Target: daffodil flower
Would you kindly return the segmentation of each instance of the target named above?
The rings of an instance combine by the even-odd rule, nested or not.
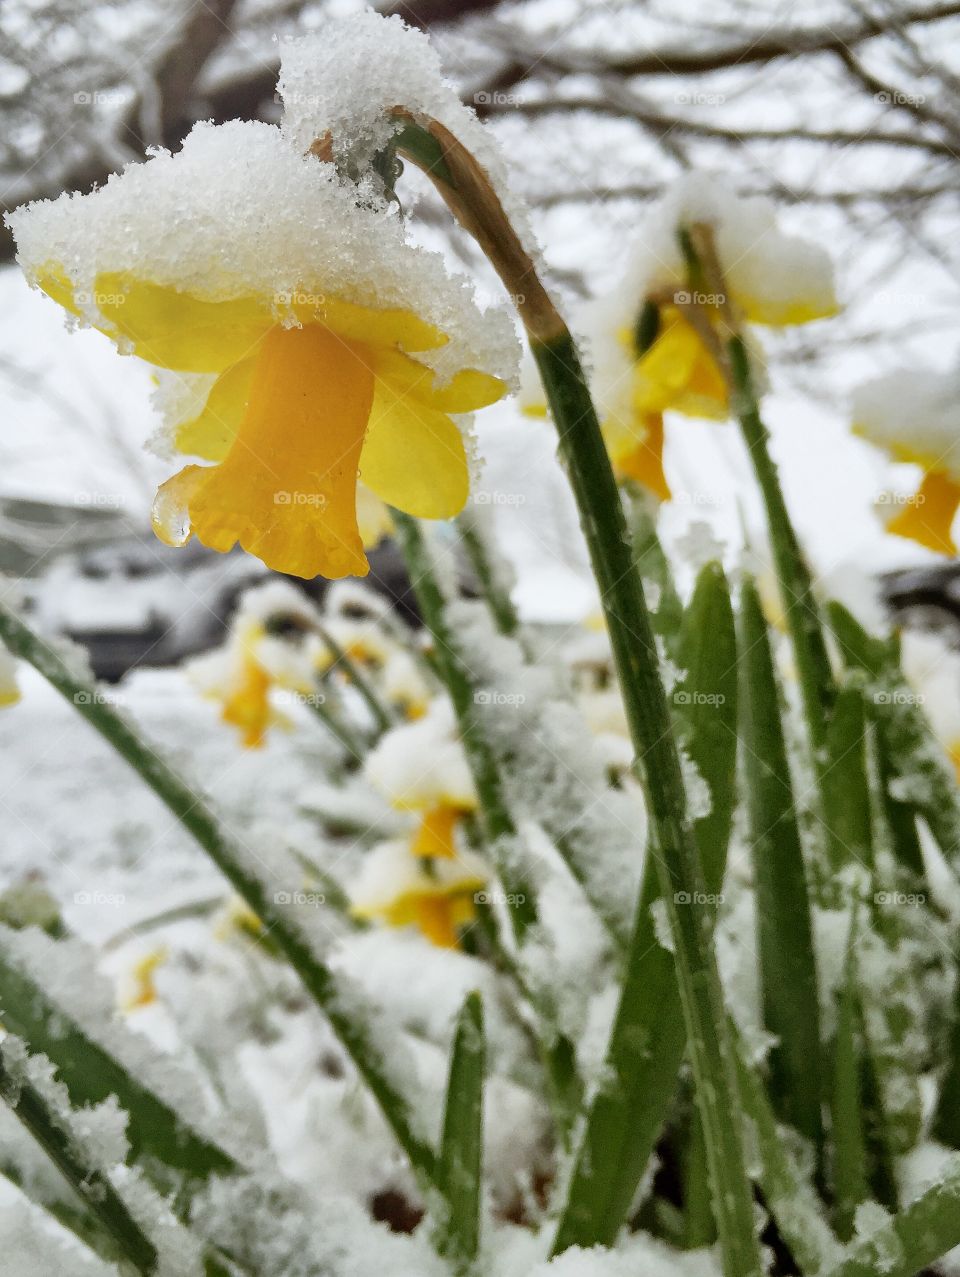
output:
[[[392,729],[384,735],[366,760],[365,771],[368,778],[388,799],[395,809],[417,813],[419,822],[411,841],[411,849],[416,857],[451,859],[457,856],[456,831],[463,817],[477,808],[477,797],[464,752],[455,730],[452,711],[446,700],[436,700],[419,720]]]
[[[315,693],[325,647],[310,629],[311,619],[309,603],[290,583],[275,581],[247,592],[232,623],[227,643],[219,650],[194,659],[188,666],[188,675],[201,692],[221,706],[221,719],[238,730],[245,748],[261,748],[270,727],[288,725],[289,719],[272,704],[271,691],[277,687],[305,698]],[[277,634],[275,624],[278,617],[294,628],[295,636]]]
[[[773,206],[764,199],[741,199],[701,174],[682,179],[650,217],[627,272],[615,293],[592,308],[588,323],[603,432],[616,472],[641,483],[663,501],[672,495],[663,468],[664,412],[711,420],[726,420],[730,414],[729,389],[718,355],[722,347],[721,311],[728,306],[747,324],[782,327],[827,317],[837,312],[830,259],[820,247],[783,234],[776,225]],[[699,223],[710,226],[729,297],[692,290],[679,232]],[[759,351],[753,351],[755,364],[762,367]]]
[[[853,399],[853,431],[884,451],[895,461],[919,466],[923,474],[916,492],[904,499],[889,496],[881,503],[887,516],[886,531],[909,538],[940,554],[955,555],[958,549],[951,531],[960,502],[960,383],[956,374],[903,370],[873,380],[858,388]]]
[[[428,862],[410,854],[409,845],[403,839],[381,843],[368,854],[359,878],[350,893],[352,914],[361,919],[380,920],[394,927],[415,926],[432,944],[447,948],[458,948],[460,930],[471,923],[476,914],[476,896],[484,888],[487,878],[483,863],[468,853],[455,858]]]
[[[171,447],[206,464],[187,464],[158,489],[153,524],[161,539],[178,546],[193,536],[219,552],[240,545],[273,569],[301,577],[363,575],[368,569],[358,522],[357,476],[378,499],[420,517],[442,519],[458,514],[469,493],[469,468],[460,417],[503,396],[516,339],[506,311],[478,312],[466,284],[448,276],[439,258],[408,245],[398,218],[339,178],[333,166],[298,152],[274,125],[235,122],[221,126],[198,124],[175,156],[162,151],[124,171],[92,194],[34,203],[8,216],[25,274],[77,319],[106,333],[121,351],[183,376],[203,375],[168,421]]]

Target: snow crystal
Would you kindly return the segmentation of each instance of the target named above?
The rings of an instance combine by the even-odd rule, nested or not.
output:
[[[275,125],[235,121],[221,125],[198,122],[176,155],[158,149],[146,162],[131,164],[89,195],[70,194],[25,206],[8,215],[24,273],[33,284],[51,271],[64,271],[85,323],[110,328],[99,311],[98,275],[115,272],[157,285],[168,286],[210,302],[256,297],[277,319],[291,322],[291,299],[302,295],[412,311],[450,338],[446,348],[419,357],[449,371],[469,365],[512,381],[519,356],[513,322],[506,310],[477,310],[468,281],[448,275],[441,256],[411,247],[398,218],[358,201],[356,188],[339,180],[332,166],[299,154]]]

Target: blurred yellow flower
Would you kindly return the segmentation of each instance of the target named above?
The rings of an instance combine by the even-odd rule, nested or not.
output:
[[[16,661],[4,646],[0,643],[0,707],[9,706],[19,702],[21,695],[16,679]]]
[[[351,891],[351,911],[357,918],[382,921],[393,927],[415,926],[434,945],[449,948],[458,947],[460,930],[472,922],[476,914],[476,897],[486,884],[486,873],[481,862],[470,855],[428,862],[410,854],[409,844],[402,839],[379,844],[368,854],[359,880]]]
[[[121,1009],[128,1013],[147,1006],[158,1000],[154,977],[157,970],[168,958],[168,950],[161,946],[149,951],[136,961],[128,974],[120,1000]]]
[[[888,454],[894,461],[919,466],[922,473],[916,492],[904,496],[886,493],[877,502],[888,532],[916,541],[937,553],[954,556],[958,550],[951,530],[960,502],[960,385],[957,374],[904,369],[862,384],[853,395],[853,431]]]

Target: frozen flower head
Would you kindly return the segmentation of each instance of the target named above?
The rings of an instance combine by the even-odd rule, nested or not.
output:
[[[367,855],[360,875],[350,892],[351,912],[361,919],[378,919],[396,927],[414,926],[435,945],[448,948],[458,947],[460,929],[472,922],[476,913],[476,897],[486,884],[485,867],[479,859],[469,853],[454,859],[441,859],[428,865],[423,859],[411,856],[407,843],[402,840],[393,840],[379,845]]]
[[[960,501],[960,374],[901,370],[867,382],[855,392],[853,402],[853,431],[889,454],[896,461],[919,465],[924,473],[916,493],[902,499],[891,497],[883,504],[890,517],[886,524],[888,532],[915,540],[935,552],[952,555],[958,552],[951,530]]]
[[[9,706],[16,703],[20,700],[20,693],[16,679],[16,663],[14,658],[2,643],[0,643],[0,707]]]
[[[477,808],[477,796],[462,745],[456,733],[452,710],[447,701],[437,699],[420,720],[393,729],[386,734],[367,758],[365,768],[367,777],[388,799],[396,809],[419,813],[420,823],[412,844],[413,853],[422,857],[452,858],[456,855],[455,836],[457,825],[464,815]]]
[[[803,323],[835,314],[837,308],[830,259],[821,247],[784,234],[777,227],[772,203],[760,198],[740,198],[701,173],[681,179],[651,215],[617,294],[597,306],[591,316],[596,389],[608,448],[614,465],[621,475],[641,482],[663,500],[671,494],[662,469],[663,413],[668,410],[694,417],[724,420],[730,411],[727,381],[717,355],[724,337],[719,322],[724,307],[747,324],[782,326]],[[693,227],[709,227],[726,292],[714,293],[704,281],[692,281],[681,237]]]
[[[198,124],[175,156],[163,151],[113,177],[99,191],[28,205],[9,216],[24,273],[79,320],[105,332],[121,350],[176,374],[203,374],[206,387],[194,382],[169,422],[174,448],[208,464],[189,464],[160,488],[155,508],[155,528],[164,541],[181,545],[192,535],[220,552],[239,544],[274,569],[303,577],[361,575],[368,569],[358,525],[357,479],[382,500],[419,517],[447,518],[461,510],[469,490],[467,454],[457,417],[501,397],[515,357],[515,336],[506,312],[479,313],[466,283],[449,278],[439,257],[408,245],[400,221],[339,177],[334,165],[298,152],[273,125],[234,122],[220,126]]]
[[[222,720],[239,730],[244,747],[260,748],[271,725],[284,725],[288,719],[274,707],[270,694],[275,687],[297,694],[304,700],[317,693],[317,680],[326,649],[313,629],[313,609],[298,589],[283,581],[272,581],[247,593],[233,619],[227,641],[221,649],[193,660],[188,667],[190,678],[202,693],[220,705]]]

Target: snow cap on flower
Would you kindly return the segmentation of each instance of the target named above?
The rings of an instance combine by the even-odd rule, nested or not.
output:
[[[360,919],[380,919],[395,927],[414,925],[435,945],[456,948],[458,928],[470,922],[475,914],[475,896],[487,882],[487,871],[482,861],[470,853],[433,861],[428,872],[423,860],[411,855],[405,840],[391,840],[378,845],[365,857],[359,877],[350,890],[351,912]]]
[[[441,804],[466,810],[474,810],[478,801],[462,745],[457,734],[452,709],[447,700],[438,698],[431,705],[426,715],[417,721],[397,727],[386,733],[366,760],[365,771],[368,778],[398,809],[419,811]]]
[[[161,151],[113,176],[99,191],[29,205],[8,216],[24,272],[75,317],[104,331],[123,351],[180,374],[216,374],[205,388],[195,383],[182,398],[174,426],[176,450],[214,465],[189,465],[160,488],[154,523],[161,538],[180,545],[193,534],[217,551],[239,544],[278,570],[302,576],[363,574],[368,569],[358,528],[357,476],[383,500],[422,517],[445,518],[460,511],[469,491],[468,455],[459,418],[501,396],[514,373],[517,347],[513,324],[504,310],[478,311],[468,282],[449,277],[440,257],[408,244],[401,221],[339,177],[334,165],[298,153],[273,125],[233,122],[220,126],[197,124],[176,155]]]
[[[20,699],[20,693],[16,678],[16,662],[14,658],[4,645],[0,642],[0,707],[8,706],[17,703]]]
[[[894,516],[887,521],[887,531],[915,540],[938,553],[951,554],[958,552],[950,531],[960,502],[960,371],[941,373],[903,369],[864,383],[854,392],[852,410],[854,432],[886,452],[895,461],[919,465],[924,473],[917,493],[901,502],[888,502],[886,509]]]
[[[637,310],[639,299],[652,294],[678,292],[677,302],[684,302],[683,292],[688,288],[686,267],[677,229],[703,223],[711,225],[717,256],[733,301],[749,322],[778,326],[802,323],[837,313],[832,263],[826,250],[810,241],[783,233],[778,227],[774,203],[763,196],[739,196],[711,174],[692,173],[681,177],[652,211],[640,237],[621,292]]]
[[[386,17],[368,9],[339,19],[325,18],[318,31],[280,42],[281,64],[278,90],[285,106],[281,126],[294,147],[303,154],[318,140],[327,139],[335,160],[362,174],[402,125],[390,114],[397,107],[406,109],[419,121],[435,120],[451,132],[477,159],[492,182],[515,229],[531,255],[538,255],[526,205],[511,192],[505,162],[493,135],[463,103],[454,84],[444,76],[438,52],[424,32],[410,27],[397,15]]]

